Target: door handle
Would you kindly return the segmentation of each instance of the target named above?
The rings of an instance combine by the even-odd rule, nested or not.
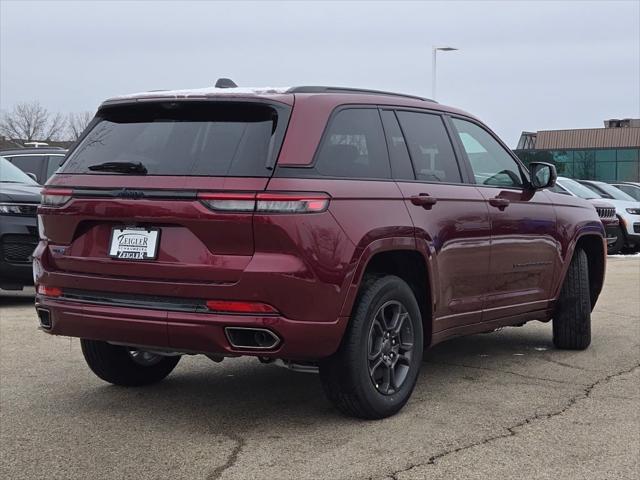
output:
[[[510,202],[508,199],[499,197],[494,197],[490,199],[489,200],[489,204],[501,210],[503,210],[508,206],[509,206]]]
[[[425,209],[431,209],[431,207],[437,203],[437,199],[424,193],[420,193],[420,194],[409,197],[412,204],[417,206],[421,206]]]

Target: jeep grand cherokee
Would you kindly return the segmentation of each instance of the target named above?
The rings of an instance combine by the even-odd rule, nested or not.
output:
[[[324,87],[298,87],[282,89],[210,89],[149,92],[105,100],[90,126],[44,189],[40,215],[41,239],[35,253],[36,305],[42,331],[80,338],[85,361],[97,376],[113,384],[135,386],[157,382],[170,374],[183,354],[205,354],[217,360],[227,356],[250,355],[308,369],[318,368],[326,394],[342,412],[364,418],[380,418],[394,414],[407,402],[417,380],[424,349],[449,338],[531,321],[553,321],[553,341],[558,348],[585,349],[590,343],[590,314],[603,284],[606,248],[603,227],[594,208],[584,200],[544,190],[555,183],[554,166],[534,162],[527,169],[485,124],[467,113],[419,97],[374,91]]]

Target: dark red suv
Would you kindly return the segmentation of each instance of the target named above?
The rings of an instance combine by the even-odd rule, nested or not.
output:
[[[216,360],[244,354],[306,370],[318,370],[327,395],[345,413],[366,418],[381,418],[395,413],[406,403],[417,380],[424,348],[452,337],[553,318],[553,341],[558,348],[583,349],[590,344],[590,313],[602,288],[605,265],[604,229],[594,208],[587,201],[544,190],[555,183],[555,169],[539,162],[526,168],[494,134],[474,116],[426,99],[392,93],[328,87],[298,87],[286,89],[220,89],[151,92],[106,100],[58,173],[46,185],[39,210],[40,242],[35,253],[36,306],[42,330],[52,334],[79,337],[89,367],[105,381],[129,387],[157,382],[169,374],[183,354],[204,354]]]

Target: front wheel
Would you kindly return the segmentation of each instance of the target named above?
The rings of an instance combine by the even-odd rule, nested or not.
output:
[[[81,349],[88,366],[100,379],[113,384],[123,386],[142,386],[159,382],[172,372],[179,361],[180,356],[164,356],[123,346],[113,345],[106,342],[85,339],[81,339]]]
[[[407,402],[414,388],[422,361],[423,345],[422,321],[419,307],[411,288],[400,278],[393,276],[368,278],[363,284],[351,319],[341,346],[336,354],[320,363],[320,377],[326,394],[339,410],[348,415],[368,419],[380,419],[397,413]]]
[[[570,264],[556,307],[553,319],[553,342],[556,347],[562,349],[582,350],[587,348],[591,341],[591,307],[589,281],[588,260],[584,250],[578,248],[575,252]]]

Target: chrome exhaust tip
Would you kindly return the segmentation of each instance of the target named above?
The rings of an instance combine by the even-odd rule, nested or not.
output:
[[[49,310],[44,308],[36,308],[37,313],[39,320],[39,324],[41,328],[47,330],[51,330],[52,326],[51,314]]]
[[[267,350],[273,349],[280,345],[281,341],[279,337],[270,330],[262,328],[240,327],[225,327],[225,334],[231,346],[238,349]]]

